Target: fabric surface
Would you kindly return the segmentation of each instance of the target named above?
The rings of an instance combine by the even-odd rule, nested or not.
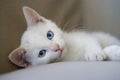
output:
[[[63,62],[61,63],[57,63],[45,65],[40,66],[36,67],[34,67],[26,69],[20,70],[10,73],[6,74],[7,75],[2,75],[0,76],[0,80],[120,80],[120,70],[119,66],[120,68],[120,63],[118,62],[98,62],[100,63],[96,62]]]

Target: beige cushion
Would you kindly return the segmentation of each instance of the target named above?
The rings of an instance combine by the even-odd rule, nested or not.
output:
[[[119,70],[120,63],[118,62],[98,62],[100,63],[96,62],[64,62],[60,63],[57,63],[45,65],[34,67],[26,69],[19,70],[11,73],[5,74],[0,76],[0,80],[120,80],[120,68]]]

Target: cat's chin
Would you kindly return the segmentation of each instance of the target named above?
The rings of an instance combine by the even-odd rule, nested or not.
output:
[[[56,52],[59,54],[60,54],[60,57],[63,53],[63,50],[65,49],[62,49]]]

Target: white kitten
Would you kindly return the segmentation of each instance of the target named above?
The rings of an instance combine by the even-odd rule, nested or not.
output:
[[[61,31],[56,24],[49,20],[44,18],[45,17],[40,16],[37,12],[32,9],[28,7],[24,7],[23,10],[24,15],[28,25],[27,29],[24,33],[21,40],[21,45],[16,49],[9,55],[9,59],[15,64],[21,67],[35,66],[36,65],[45,64],[58,61],[79,61],[77,60],[84,61],[95,61],[110,60],[116,60],[116,58],[113,59],[112,56],[109,56],[109,53],[114,55],[114,53],[109,51],[111,48],[111,46],[109,50],[109,46],[115,45],[119,45],[120,45],[120,43],[117,39],[113,37],[108,34],[101,32],[96,32],[92,33],[81,31],[73,31],[69,33]],[[120,60],[120,50],[115,54],[118,54]],[[117,49],[120,49],[120,47],[118,46],[117,47]],[[115,47],[114,49],[113,47],[114,51],[116,51]],[[103,49],[106,48],[107,46],[107,49]],[[118,61],[118,58],[117,59]]]

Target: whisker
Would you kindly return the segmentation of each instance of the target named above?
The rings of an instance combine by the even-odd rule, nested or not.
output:
[[[66,22],[62,28],[64,31],[65,29],[69,24],[69,20],[67,23]]]
[[[64,31],[66,28],[73,19],[72,18],[70,19],[66,22],[62,28]]]
[[[73,31],[71,30],[78,28],[76,27],[80,26],[80,24],[77,24],[75,25],[70,28],[69,28],[68,32]]]

